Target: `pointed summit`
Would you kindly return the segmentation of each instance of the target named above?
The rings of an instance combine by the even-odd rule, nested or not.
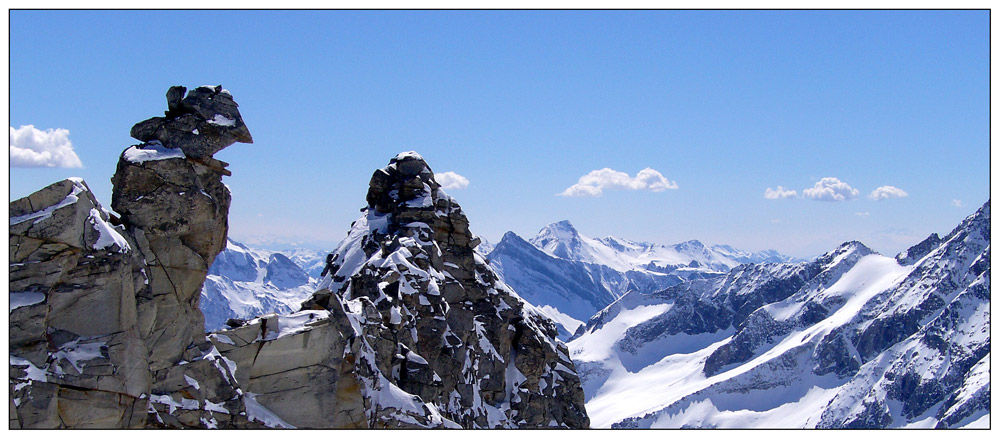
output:
[[[582,247],[580,234],[568,220],[564,220],[550,224],[540,230],[536,236],[530,240],[533,245],[554,256],[566,259],[576,259]]]
[[[555,325],[516,295],[474,249],[481,241],[469,229],[469,222],[458,202],[440,189],[428,164],[416,152],[403,152],[372,174],[367,195],[368,205],[336,250],[328,258],[318,290],[295,315],[260,318],[223,335],[235,341],[237,331],[254,332],[254,327],[279,328],[276,347],[319,343],[309,351],[331,353],[331,358],[290,366],[260,380],[258,400],[282,419],[296,426],[317,428],[454,427],[477,428],[557,427],[585,428],[589,425],[578,377],[565,345],[558,341]],[[289,352],[276,348],[268,351],[250,343],[236,342],[219,350],[236,353],[238,370],[253,370],[253,362],[284,360]],[[305,366],[320,370],[316,386],[289,399],[282,388]],[[336,414],[327,419],[302,411],[302,407],[337,407]],[[316,321],[292,332],[281,329],[307,316]]]

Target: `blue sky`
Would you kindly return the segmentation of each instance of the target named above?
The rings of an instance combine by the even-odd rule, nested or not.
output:
[[[772,248],[799,257],[813,256],[855,238],[890,256],[934,232],[946,233],[989,198],[989,14],[984,11],[533,11],[283,11],[11,11],[10,16],[10,126],[65,130],[84,168],[10,167],[11,200],[68,176],[82,176],[107,206],[118,153],[134,142],[127,134],[133,124],[166,110],[164,94],[170,85],[221,84],[233,93],[256,143],[235,145],[216,155],[232,165],[231,237],[251,241],[267,237],[327,248],[344,236],[362,206],[371,173],[400,151],[418,150],[436,172],[452,171],[469,179],[467,188],[448,190],[464,207],[475,232],[495,242],[507,229],[528,237],[549,223],[568,218],[586,236],[614,236],[669,244],[694,239],[753,250]],[[604,188],[600,196],[560,196],[587,174],[605,167],[632,177],[647,167],[659,173],[659,186],[602,176],[591,181],[633,189]],[[845,201],[815,201],[807,190],[831,177],[850,187]],[[880,186],[893,186],[906,194],[876,201],[868,196]],[[796,196],[769,200],[764,191],[780,186]]]

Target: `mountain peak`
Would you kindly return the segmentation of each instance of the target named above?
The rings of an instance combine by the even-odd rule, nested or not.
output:
[[[536,236],[528,242],[548,253],[561,258],[572,259],[577,254],[581,247],[581,237],[579,233],[568,220],[564,220],[550,224],[541,229]]]
[[[549,224],[539,231],[538,235],[546,234],[566,234],[572,236],[578,236],[579,233],[569,220],[563,220]]]
[[[573,225],[567,220],[561,220],[561,221],[549,224],[541,229],[536,235],[532,242],[545,240],[546,241],[550,241],[554,240],[559,241],[568,242],[579,238],[579,233]]]
[[[570,229],[571,230],[575,230],[574,226],[573,226],[569,220],[562,220],[555,223],[553,223],[549,226],[554,226],[562,228]]]
[[[380,214],[391,213],[398,215],[405,211],[411,211],[420,210],[434,212],[434,203],[438,198],[438,189],[440,185],[435,181],[433,172],[420,155],[413,151],[409,151],[398,154],[392,158],[387,166],[374,172],[369,183],[369,189],[366,199],[370,207]]]
[[[706,247],[701,241],[697,240],[691,240],[676,244],[673,246],[678,249],[688,250],[691,249],[696,250],[700,250],[706,248]]]
[[[441,191],[425,161],[417,153],[407,152],[395,156],[386,167],[374,171],[367,196],[368,206],[337,249],[330,255],[317,292],[302,305],[302,312],[326,312],[336,323],[333,328],[342,339],[332,352],[346,352],[341,361],[357,372],[352,377],[364,384],[352,401],[366,401],[343,426],[355,426],[350,421],[371,419],[370,427],[401,426],[453,426],[491,428],[525,425],[582,428],[589,426],[578,378],[552,323],[523,302],[498,276],[482,256],[473,250],[482,241],[469,231],[469,221],[456,200]],[[378,404],[406,409],[365,413],[364,407]],[[389,394],[402,395],[406,404],[385,400]],[[290,404],[288,416],[300,416]],[[480,389],[474,395],[464,389]]]
[[[878,253],[859,241],[852,240],[842,244],[833,250],[824,254],[816,259],[822,267],[832,267],[846,261],[850,266],[859,259],[865,256],[872,255],[877,255]]]

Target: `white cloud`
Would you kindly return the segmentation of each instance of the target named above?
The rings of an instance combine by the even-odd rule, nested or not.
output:
[[[907,197],[908,193],[899,188],[893,186],[885,185],[887,186],[882,186],[874,190],[868,197],[874,200],[880,200],[892,198],[896,198]]]
[[[794,190],[787,190],[779,185],[776,190],[769,187],[765,190],[764,197],[767,199],[776,199],[793,198],[797,196],[797,192]]]
[[[39,130],[32,125],[26,125],[16,129],[10,126],[10,167],[42,167],[83,168],[82,163],[73,149],[68,130],[59,128],[55,129]]]
[[[677,189],[677,184],[667,179],[659,172],[650,168],[643,169],[633,178],[626,173],[608,168],[594,170],[579,178],[578,182],[557,195],[573,197],[600,197],[605,189],[634,190],[647,190],[655,192],[659,192],[669,189]]]
[[[964,203],[959,199],[953,199],[952,202],[952,204],[956,207],[960,208],[964,206]]]
[[[448,172],[435,173],[435,180],[440,184],[442,188],[450,190],[453,189],[463,189],[469,186],[469,180],[463,176],[451,171],[446,171]]]
[[[824,177],[811,188],[803,189],[803,196],[814,200],[823,201],[843,201],[855,198],[859,194],[858,190],[851,187],[845,182],[833,177]]]
[[[856,212],[855,215],[858,216],[862,216],[866,217],[870,215],[870,213],[866,211],[864,212]]]

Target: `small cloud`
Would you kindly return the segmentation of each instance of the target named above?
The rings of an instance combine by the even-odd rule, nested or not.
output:
[[[463,176],[451,171],[446,171],[448,172],[435,173],[435,180],[440,184],[442,188],[450,190],[453,189],[463,189],[469,186],[469,180]]]
[[[855,198],[859,194],[858,190],[851,187],[845,182],[833,177],[824,177],[811,188],[803,189],[803,196],[814,200],[823,201],[843,201]]]
[[[678,189],[677,183],[667,179],[659,172],[650,168],[643,169],[633,178],[626,173],[608,168],[594,170],[579,178],[578,182],[557,195],[571,197],[601,197],[605,189],[632,190],[647,190],[655,192],[659,192],[669,189]]]
[[[964,203],[959,199],[953,199],[952,202],[953,206],[954,206],[958,208],[964,207]]]
[[[263,214],[261,213],[257,213],[256,216],[259,217],[263,217]]]
[[[874,200],[880,200],[892,198],[898,198],[907,197],[908,193],[899,188],[893,186],[885,185],[887,186],[882,186],[874,190],[868,197]]]
[[[25,125],[16,129],[10,126],[10,167],[48,167],[71,168],[83,168],[82,162],[74,151],[69,138],[69,131],[63,128],[39,130],[32,125]]]
[[[797,191],[793,190],[787,190],[779,185],[776,190],[769,187],[765,190],[764,197],[767,199],[777,199],[792,198],[797,197]]]
[[[779,224],[783,222],[779,219],[772,219],[771,218],[770,223],[775,224]]]
[[[866,217],[870,215],[870,213],[866,211],[867,212],[856,212],[855,215],[858,216]]]

